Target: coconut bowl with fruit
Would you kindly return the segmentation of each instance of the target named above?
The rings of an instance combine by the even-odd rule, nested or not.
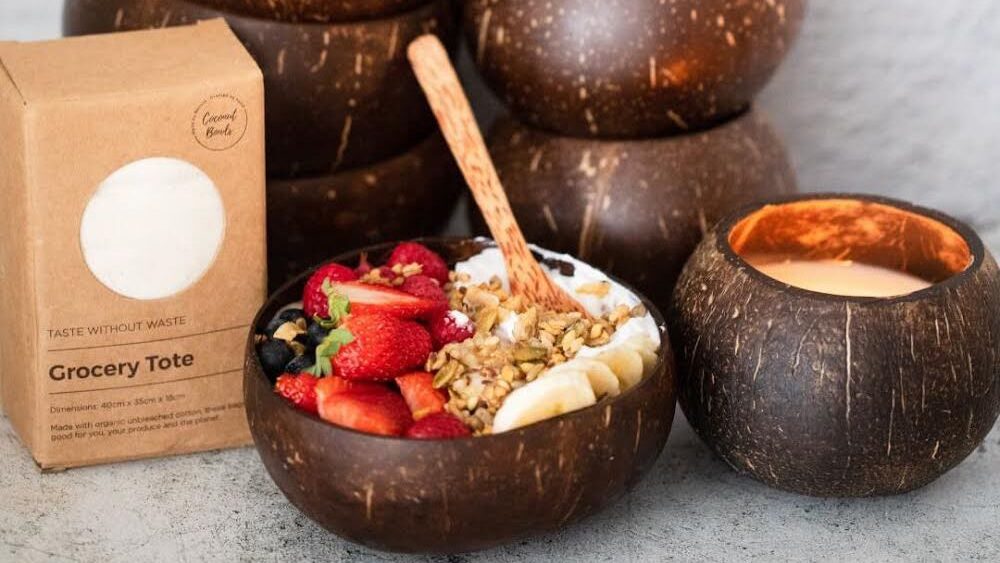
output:
[[[278,289],[258,315],[247,349],[245,396],[249,423],[259,454],[276,484],[297,508],[329,530],[349,540],[384,550],[421,553],[452,553],[472,551],[555,530],[594,513],[623,496],[650,469],[665,445],[674,415],[675,391],[673,360],[661,315],[654,306],[627,286],[570,257],[536,249],[535,254],[554,281],[580,302],[587,311],[555,312],[511,294],[499,250],[488,239],[434,239],[411,243],[381,245],[345,254]]]

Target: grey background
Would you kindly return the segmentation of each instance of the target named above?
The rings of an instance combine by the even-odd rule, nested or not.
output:
[[[811,191],[857,191],[883,193],[935,207],[977,224],[994,244],[1000,241],[992,232],[1000,230],[1000,191],[996,176],[1000,169],[1000,2],[989,0],[811,0],[802,36],[790,57],[760,99],[761,104],[787,143],[803,189]],[[0,0],[0,39],[33,39],[59,36],[61,0]],[[473,84],[481,106],[487,103],[485,91]],[[473,72],[466,75],[475,84]]]
[[[1000,192],[993,179],[1000,167],[1000,6],[992,0],[813,0],[802,39],[760,102],[786,140],[804,189],[879,192],[937,207],[974,223],[994,249],[1000,244]],[[452,558],[457,561],[567,560],[874,560],[1000,560],[1000,430],[995,429],[983,446],[958,468],[926,489],[896,498],[842,501],[806,498],[774,491],[733,474],[701,445],[679,415],[671,440],[656,469],[631,495],[603,513],[557,535],[535,539],[474,556]],[[0,561],[263,560],[409,560],[368,551],[328,535],[290,507],[265,474],[254,451],[247,449],[79,470],[41,477],[4,420],[0,420]],[[0,0],[0,40],[58,37],[60,0]]]

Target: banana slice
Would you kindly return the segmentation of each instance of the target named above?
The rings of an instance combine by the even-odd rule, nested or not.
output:
[[[650,375],[658,360],[658,354],[659,348],[652,339],[644,335],[637,335],[627,340],[624,345],[639,354],[642,359],[645,375]]]
[[[597,359],[605,364],[613,371],[620,381],[621,390],[627,390],[636,384],[642,379],[644,371],[643,360],[639,353],[627,346],[619,346],[610,349],[600,354]]]
[[[621,386],[618,378],[610,368],[602,362],[595,359],[579,357],[550,369],[549,374],[571,371],[579,371],[584,373],[587,377],[596,397],[601,398],[607,396],[615,397],[621,393]]]
[[[550,372],[511,393],[505,400],[495,416],[493,424],[493,433],[501,433],[587,407],[596,403],[596,397],[587,375],[577,370],[566,370],[561,372]]]

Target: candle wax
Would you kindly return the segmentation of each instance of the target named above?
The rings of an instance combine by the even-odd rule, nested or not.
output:
[[[932,286],[930,282],[901,271],[850,261],[828,259],[824,260],[809,260],[795,259],[777,260],[772,256],[747,256],[743,258],[761,272],[781,282],[807,290],[835,295],[863,297],[891,297],[904,295]]]

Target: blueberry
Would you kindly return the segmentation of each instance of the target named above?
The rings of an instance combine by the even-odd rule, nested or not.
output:
[[[265,335],[269,337],[273,337],[275,331],[284,324],[288,322],[296,322],[301,319],[306,320],[305,312],[301,309],[288,309],[283,311],[268,323],[265,329]]]
[[[306,343],[309,347],[314,348],[322,344],[325,339],[329,335],[330,331],[324,328],[318,323],[313,323],[308,327],[306,335],[307,339]]]
[[[266,374],[273,380],[283,373],[285,366],[295,358],[294,352],[285,342],[278,340],[268,340],[259,347],[258,354],[260,360]]]
[[[306,372],[314,366],[315,362],[313,356],[309,354],[305,354],[295,358],[285,366],[284,370],[285,372],[294,374]]]

